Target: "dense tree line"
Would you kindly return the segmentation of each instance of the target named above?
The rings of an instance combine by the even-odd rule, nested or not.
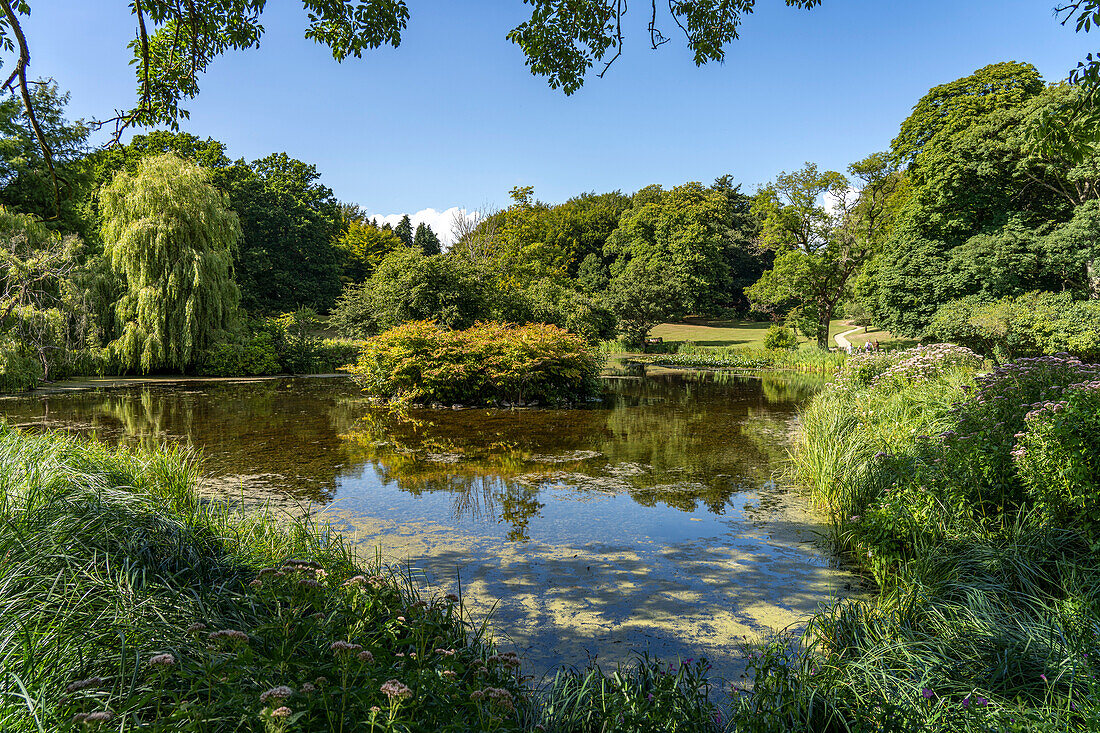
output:
[[[0,103],[0,202],[4,211],[0,360],[40,376],[89,369],[194,370],[215,344],[230,343],[253,364],[284,363],[261,340],[253,320],[310,309],[292,322],[309,323],[318,311],[346,337],[362,338],[411,320],[431,319],[457,329],[488,320],[558,324],[593,341],[617,336],[637,346],[655,324],[689,315],[752,315],[792,325],[825,349],[830,319],[857,312],[899,335],[954,340],[996,355],[1092,348],[1086,332],[1100,325],[1100,310],[1088,304],[1100,295],[1100,162],[1087,127],[1073,121],[1087,112],[1087,88],[1045,82],[1030,64],[998,63],[929,91],[915,106],[888,150],[852,164],[845,175],[808,163],[747,194],[727,174],[709,185],[647,186],[632,194],[586,192],[554,206],[539,200],[530,186],[513,189],[509,207],[457,225],[448,248],[431,228],[404,215],[395,227],[372,219],[356,204],[339,203],[314,166],[279,152],[254,161],[230,158],[223,143],[180,132],[155,131],[110,148],[89,149],[87,124],[65,119],[66,96],[53,84],[35,85],[37,121],[11,97]],[[35,140],[40,132],[54,151],[52,172]],[[55,205],[52,177],[64,188],[60,211]],[[271,343],[291,342],[269,332]]]

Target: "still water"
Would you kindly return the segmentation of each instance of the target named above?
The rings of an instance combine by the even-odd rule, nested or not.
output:
[[[380,546],[386,558],[417,570],[424,583],[443,592],[460,590],[476,619],[491,613],[491,627],[501,645],[524,654],[528,673],[539,676],[563,664],[622,661],[644,649],[669,659],[707,656],[719,678],[734,679],[741,670],[739,641],[798,621],[854,581],[834,563],[816,537],[823,528],[801,499],[772,480],[795,426],[797,406],[820,386],[812,379],[770,375],[755,377],[634,367],[606,377],[604,402],[579,410],[413,410],[401,416],[370,405],[347,379],[322,379],[198,382],[63,391],[0,400],[0,415],[22,428],[66,430],[114,443],[143,446],[173,443],[193,446],[204,455],[202,491],[245,503],[267,502],[291,512],[316,511],[361,543],[367,556]]]

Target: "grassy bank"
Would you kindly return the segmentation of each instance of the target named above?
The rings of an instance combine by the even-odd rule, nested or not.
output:
[[[303,731],[638,730],[642,720],[654,730],[705,730],[717,727],[718,709],[706,698],[703,663],[672,668],[645,661],[608,676],[594,669],[565,671],[535,691],[522,682],[515,656],[498,654],[455,597],[421,597],[408,576],[358,559],[343,537],[306,520],[282,520],[263,514],[244,516],[198,498],[192,490],[200,468],[194,457],[176,450],[136,454],[66,437],[31,435],[0,425],[0,730]]]
[[[892,356],[855,357],[841,378],[812,401],[803,414],[803,435],[792,456],[794,473],[832,517],[834,544],[876,577],[883,591],[874,601],[843,601],[817,614],[803,636],[774,638],[754,659],[753,692],[745,696],[757,713],[753,729],[783,731],[1082,731],[1100,728],[1097,676],[1100,672],[1100,538],[1096,531],[1100,444],[1100,369],[1064,356],[1022,361],[986,375],[977,374],[977,359],[956,347],[927,347]]]

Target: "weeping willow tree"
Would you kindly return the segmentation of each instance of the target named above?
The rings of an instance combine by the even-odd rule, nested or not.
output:
[[[226,196],[211,185],[211,173],[171,154],[144,159],[135,174],[120,172],[102,192],[103,236],[111,266],[125,282],[126,292],[115,307],[121,335],[108,346],[124,371],[140,369],[143,373],[164,368],[186,371],[235,319],[240,294],[233,280],[230,250],[241,234],[237,216],[229,208]]]

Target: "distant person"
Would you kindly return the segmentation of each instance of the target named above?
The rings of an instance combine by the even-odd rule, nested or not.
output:
[[[869,342],[865,342],[864,349],[865,353],[870,353],[873,349],[871,342],[867,341]]]
[[[876,352],[880,351],[880,344],[877,338],[874,342],[874,349]]]

